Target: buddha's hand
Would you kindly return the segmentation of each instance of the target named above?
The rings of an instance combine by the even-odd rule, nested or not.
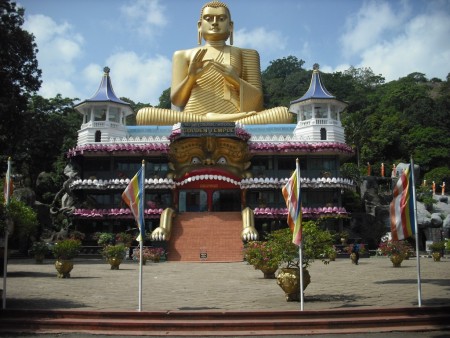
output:
[[[231,65],[224,64],[214,61],[212,61],[212,63],[215,67],[223,76],[225,80],[226,80],[236,88],[234,89],[239,89],[240,87],[240,78],[234,69]]]
[[[164,241],[169,237],[167,231],[164,229],[160,227],[158,227],[153,231],[151,235],[151,239],[155,241]]]
[[[189,65],[188,74],[189,77],[194,80],[197,80],[208,67],[209,63],[210,65],[210,60],[202,60],[205,55],[207,51],[207,49],[198,49]]]
[[[241,236],[242,240],[247,241],[252,241],[257,240],[259,236],[257,231],[253,226],[249,226],[242,230]]]

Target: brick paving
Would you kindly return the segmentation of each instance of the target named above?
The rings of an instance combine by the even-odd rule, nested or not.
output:
[[[143,268],[143,311],[180,310],[276,310],[299,310],[300,302],[286,302],[283,292],[274,279],[263,279],[263,273],[244,262],[222,263],[203,262],[199,263],[175,262],[148,263]],[[131,261],[122,262],[119,270],[111,270],[105,260],[77,258],[70,279],[57,279],[52,259],[45,260],[44,264],[36,265],[32,259],[11,259],[8,266],[7,295],[6,308],[136,311],[138,307],[138,286],[139,268],[138,263]],[[417,306],[417,278],[416,259],[404,260],[401,268],[394,268],[388,258],[384,257],[361,258],[359,266],[351,264],[350,259],[339,258],[327,266],[316,260],[309,269],[312,281],[305,291],[304,310],[317,310],[339,308],[389,307],[404,307]],[[450,259],[445,257],[441,262],[435,262],[429,257],[421,257],[422,306],[450,305]]]

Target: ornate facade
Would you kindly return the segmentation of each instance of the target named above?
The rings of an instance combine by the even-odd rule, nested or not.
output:
[[[319,69],[314,69],[309,90],[300,98],[292,102],[288,111],[297,115],[297,124],[259,124],[247,125],[236,122],[183,122],[168,126],[126,126],[126,117],[133,113],[128,104],[114,94],[108,68],[105,72],[96,95],[74,107],[83,117],[83,123],[78,133],[78,145],[68,151],[68,156],[79,169],[79,177],[71,183],[70,188],[77,197],[78,203],[72,216],[76,229],[87,234],[106,231],[110,232],[135,231],[136,226],[130,211],[122,201],[121,194],[145,159],[145,215],[147,232],[153,235],[148,240],[153,245],[167,246],[170,242],[182,241],[179,237],[171,236],[172,227],[183,226],[175,221],[181,214],[189,214],[191,218],[218,213],[239,213],[242,221],[242,231],[238,235],[242,242],[260,237],[266,232],[281,226],[286,220],[287,212],[281,189],[295,168],[295,159],[299,158],[301,174],[303,214],[304,219],[328,218],[327,227],[331,230],[342,231],[342,219],[350,217],[342,203],[342,191],[356,188],[351,180],[340,178],[340,163],[354,153],[346,143],[339,115],[346,105],[328,92],[321,81]],[[214,226],[226,227],[226,220]],[[183,260],[181,251],[176,259]]]

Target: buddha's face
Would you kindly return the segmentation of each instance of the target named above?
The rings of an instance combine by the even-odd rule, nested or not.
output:
[[[230,18],[229,12],[226,8],[222,7],[215,8],[211,7],[206,7],[203,11],[201,19],[198,23],[198,28],[201,33],[203,37],[206,41],[223,41],[227,40],[233,27],[233,23]]]

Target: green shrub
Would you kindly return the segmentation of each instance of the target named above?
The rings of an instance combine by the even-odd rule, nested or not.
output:
[[[37,241],[39,242],[34,242],[30,250],[30,252],[31,254],[37,256],[41,256],[39,255],[45,256],[50,252],[49,247],[47,243],[42,241]]]
[[[303,267],[306,268],[316,259],[321,259],[324,264],[328,264],[330,255],[334,251],[333,242],[333,235],[327,230],[323,230],[313,221],[308,221],[303,223],[302,227],[303,245],[302,244]],[[285,263],[287,267],[299,267],[299,247],[292,242],[292,233],[289,228],[277,230],[268,235],[268,242],[273,252],[276,261],[283,262]]]
[[[124,232],[123,232],[116,234],[116,235],[115,239],[117,243],[122,243],[126,245],[127,246],[131,246],[131,244],[133,240],[134,239],[132,234]]]
[[[430,211],[432,208],[433,204],[437,203],[437,201],[433,198],[433,194],[431,189],[425,186],[421,186],[416,188],[416,194],[417,200],[425,205],[426,209]]]
[[[347,178],[352,180],[356,183],[360,182],[360,178],[361,174],[357,164],[353,163],[345,163],[341,165],[340,169],[340,173],[343,178]]]
[[[434,181],[436,184],[436,190],[442,183],[443,182],[450,182],[450,168],[446,167],[440,167],[433,169],[428,172],[424,175],[424,179],[426,180],[428,185],[430,185]]]
[[[433,252],[440,252],[444,250],[446,246],[446,245],[445,241],[440,241],[438,242],[433,242],[433,243],[429,245],[429,249]]]
[[[78,255],[80,251],[81,247],[81,243],[79,240],[73,239],[67,239],[58,242],[54,244],[52,248],[52,252],[55,258],[59,260],[68,260],[72,259]]]
[[[115,245],[108,245],[104,247],[102,251],[102,255],[106,258],[115,258],[122,259],[125,257],[126,251],[125,253],[126,248],[124,244],[117,244]]]
[[[96,236],[98,245],[104,247],[108,245],[114,245],[115,243],[115,235],[112,233],[106,232],[102,232],[104,233],[97,233]]]

